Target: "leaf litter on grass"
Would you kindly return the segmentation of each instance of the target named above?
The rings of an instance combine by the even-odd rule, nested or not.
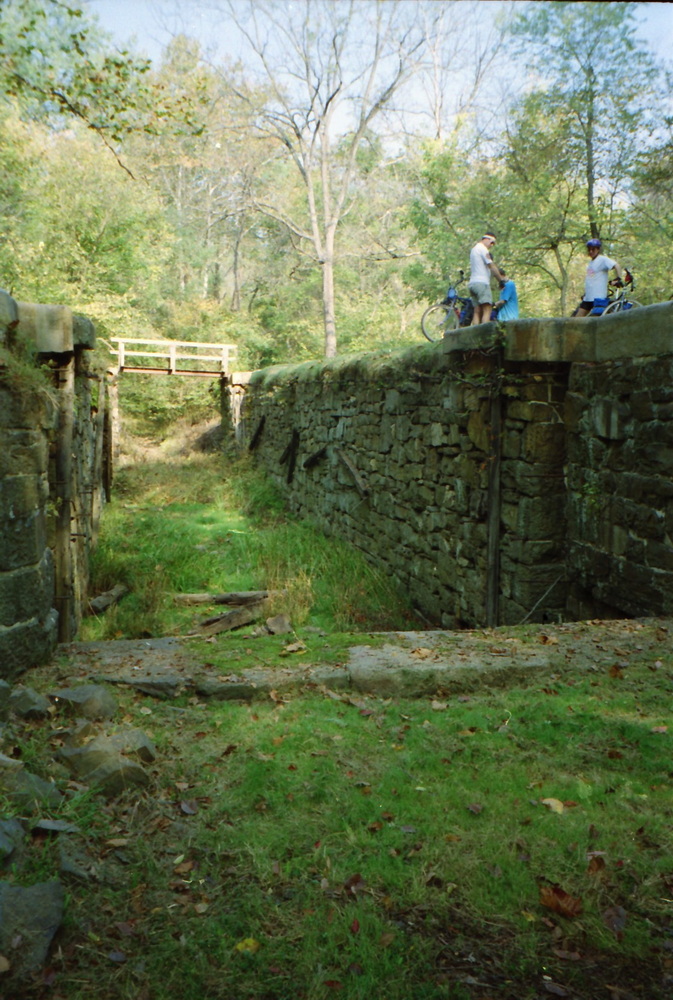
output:
[[[162,751],[150,791],[106,804],[86,825],[89,840],[116,869],[112,882],[74,884],[64,947],[55,966],[56,986],[67,1000],[86,1000],[95,991],[122,1000],[143,994],[192,1000],[235,996],[321,999],[341,987],[348,999],[377,997],[385,983],[386,1000],[434,999],[454,989],[479,1000],[483,993],[521,999],[554,985],[589,1000],[586,982],[617,983],[653,1000],[666,995],[672,843],[668,715],[672,699],[668,624],[585,622],[446,635],[446,643],[461,658],[472,648],[503,659],[543,646],[554,667],[534,673],[525,684],[511,677],[500,692],[477,682],[469,693],[440,692],[416,701],[321,690],[274,693],[251,706],[179,697],[166,706],[139,695],[126,695],[125,714],[145,720]],[[232,637],[205,646],[205,657],[227,676],[247,657],[275,665],[286,638]],[[312,658],[346,656],[351,638],[310,637],[298,630]],[[86,790],[72,789],[63,807],[64,819],[79,819]],[[54,858],[31,855],[37,878],[56,873]],[[220,545],[250,559],[248,545],[238,536]],[[415,647],[419,662],[439,656],[423,639]],[[123,951],[127,961],[100,965],[99,956]],[[198,577],[203,586],[225,588],[225,581]],[[135,934],[125,937],[117,925],[133,922]],[[211,530],[200,513],[201,535]],[[38,732],[26,730],[27,747]],[[249,578],[251,588],[269,581]]]

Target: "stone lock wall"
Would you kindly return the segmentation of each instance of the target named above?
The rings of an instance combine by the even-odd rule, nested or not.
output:
[[[569,566],[573,582],[569,595],[569,609],[574,616],[583,617],[605,610],[617,609],[626,616],[673,615],[673,355],[646,357],[598,366],[573,365],[567,394]]]
[[[233,388],[241,418],[237,435],[284,487],[293,510],[359,546],[373,562],[388,568],[429,622],[449,628],[520,621],[531,613],[543,592],[549,591],[542,613],[556,617],[564,611],[565,517],[561,486],[564,460],[562,410],[565,381],[564,366],[528,363],[525,376],[504,364],[497,348],[453,354],[423,347],[389,359],[370,357],[252,373],[240,405],[241,389]]]
[[[51,370],[51,383],[23,377],[0,363],[0,677],[7,679],[48,658],[58,640],[67,641],[75,635],[87,597],[89,555],[110,475],[107,386],[103,376],[92,370],[93,324],[63,307],[19,303],[0,291],[0,346],[8,353],[28,353]]]
[[[386,356],[375,355],[233,375],[224,398],[225,417],[240,448],[248,449],[284,488],[291,509],[359,546],[373,562],[389,570],[429,622],[451,628],[590,617],[673,613],[672,485],[673,451],[673,303],[614,317],[487,324],[452,335],[450,341]]]

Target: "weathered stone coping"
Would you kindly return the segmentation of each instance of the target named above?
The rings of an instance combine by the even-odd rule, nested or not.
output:
[[[566,318],[530,318],[501,323],[491,322],[461,329],[435,344],[422,343],[402,350],[374,352],[357,355],[341,355],[331,360],[310,361],[295,365],[277,365],[251,372],[233,372],[229,383],[238,386],[252,386],[268,388],[286,381],[307,381],[315,377],[336,378],[358,373],[374,374],[393,364],[418,362],[422,357],[425,367],[435,365],[441,369],[444,356],[451,353],[490,349],[502,343],[504,360],[512,362],[599,362],[671,354],[673,350],[673,302],[665,302],[606,317]]]
[[[0,345],[6,342],[8,333],[15,331],[22,335],[35,346],[36,353],[47,354],[60,354],[72,352],[76,347],[92,349],[95,345],[95,332],[94,325],[88,318],[74,313],[68,306],[18,302],[5,292],[0,289]]]
[[[504,357],[506,361],[573,362],[599,362],[672,353],[673,347],[673,302],[666,302],[603,317],[536,319],[522,319],[499,324],[493,322],[461,330],[442,341],[441,348],[444,352],[462,351],[493,346],[500,331],[504,336]]]

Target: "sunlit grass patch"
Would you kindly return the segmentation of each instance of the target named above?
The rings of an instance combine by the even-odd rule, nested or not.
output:
[[[175,607],[174,594],[262,590],[279,592],[269,605],[268,614],[286,613],[294,626],[310,625],[331,630],[397,628],[413,619],[412,613],[387,576],[368,565],[361,553],[343,541],[326,537],[309,523],[287,519],[276,487],[245,462],[238,463],[210,454],[172,462],[126,467],[118,477],[113,501],[105,510],[92,563],[92,590],[99,594],[122,582],[130,591],[120,604],[100,619],[84,620],[82,638],[131,638],[189,632],[199,615],[195,610]]]

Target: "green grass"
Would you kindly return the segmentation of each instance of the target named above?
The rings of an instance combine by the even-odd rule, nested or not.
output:
[[[67,719],[10,726],[4,747],[65,792],[57,817],[79,824],[93,875],[86,881],[69,881],[66,916],[45,986],[39,978],[20,995],[66,1000],[330,1000],[536,1000],[551,993],[587,1000],[636,997],[659,1000],[671,995],[673,926],[673,808],[670,718],[673,669],[667,629],[637,624],[617,670],[600,658],[600,628],[562,665],[493,691],[478,681],[468,694],[413,700],[306,691],[249,704],[181,697],[166,703],[115,686],[120,721],[147,731],[159,750],[148,790],[105,802],[84,786],[70,783],[54,761]],[[308,647],[293,663],[345,663],[349,646],[382,639],[345,630],[408,627],[408,609],[350,548],[324,539],[308,525],[287,522],[275,491],[243,463],[225,477],[222,459],[211,457],[127,470],[117,480],[118,499],[106,511],[94,573],[100,591],[125,580],[133,591],[115,611],[87,625],[87,638],[187,631],[196,611],[175,608],[172,593],[284,587],[296,632]],[[246,630],[190,643],[211,669],[233,675],[251,666],[287,667],[282,635],[251,639]],[[59,838],[28,837],[23,864],[9,866],[3,875],[24,885],[59,876]],[[539,627],[502,630],[514,648],[540,642]],[[473,633],[474,649],[493,646],[494,633]],[[66,678],[69,665],[61,658],[55,669]],[[47,671],[41,675],[46,690],[55,686]],[[544,891],[562,910],[544,905]]]
[[[234,463],[214,454],[126,468],[117,476],[114,499],[105,511],[92,564],[92,593],[101,593],[122,582],[131,589],[121,603],[98,619],[85,619],[80,634],[83,639],[135,638],[188,632],[194,621],[208,616],[208,610],[176,608],[172,597],[176,593],[212,593],[263,589],[284,591],[284,596],[270,606],[269,613],[288,612],[294,626],[309,625],[332,631],[386,629],[415,621],[413,615],[386,575],[373,569],[359,552],[341,541],[328,539],[308,523],[286,518],[280,496],[271,483],[243,462]]]
[[[90,795],[80,791],[59,812],[86,825],[88,848],[104,869],[116,862],[109,840],[121,837],[123,860],[111,880],[73,886],[57,975],[58,996],[78,1000],[95,995],[123,1000],[137,997],[326,999],[336,994],[350,998],[538,997],[546,975],[584,998],[603,997],[603,984],[587,985],[587,970],[599,968],[604,981],[629,986],[640,976],[647,998],[665,997],[660,980],[670,939],[673,842],[670,735],[656,731],[670,696],[671,674],[634,662],[627,679],[569,677],[562,681],[540,676],[532,686],[455,697],[439,712],[431,702],[298,695],[280,703],[166,703],[124,694],[125,719],[151,733],[162,751],[150,793],[119,800],[92,816]],[[582,903],[582,914],[566,917],[540,905],[540,887],[554,884]],[[35,857],[40,880],[57,873],[54,848]],[[626,926],[618,936],[603,919],[616,906],[625,910]],[[566,803],[560,814],[541,803],[547,797]],[[603,866],[592,872],[591,852],[597,852]],[[486,986],[470,988],[469,976]]]

